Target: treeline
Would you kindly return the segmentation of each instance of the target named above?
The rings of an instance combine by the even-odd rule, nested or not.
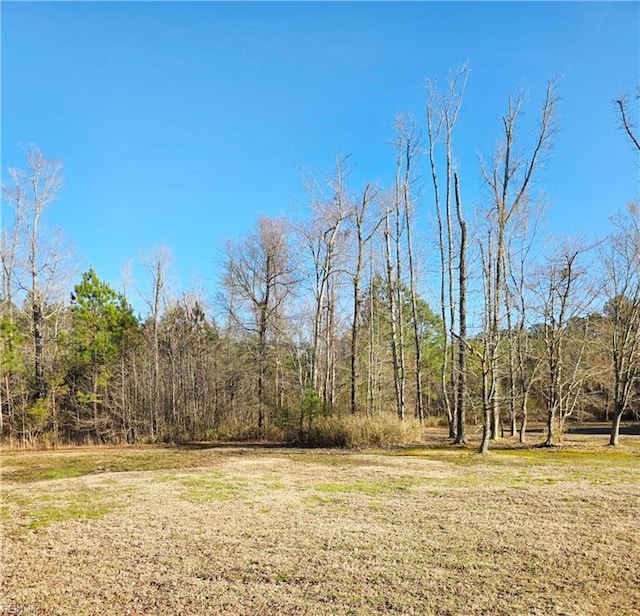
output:
[[[28,151],[26,170],[10,169],[2,195],[14,215],[2,231],[2,288],[0,322],[1,402],[2,440],[15,444],[120,443],[250,438],[343,443],[335,434],[341,418],[362,418],[362,424],[395,418],[394,425],[443,420],[455,442],[466,443],[468,425],[482,428],[481,452],[505,433],[525,439],[528,420],[546,421],[546,444],[556,444],[569,417],[612,419],[611,444],[617,444],[621,418],[638,416],[640,352],[640,215],[637,202],[620,209],[611,235],[592,245],[569,239],[556,240],[549,251],[540,232],[544,199],[533,191],[557,130],[555,83],[548,83],[535,126],[521,129],[523,99],[510,97],[496,151],[480,168],[486,185],[482,207],[471,214],[462,200],[453,139],[469,72],[463,67],[442,90],[430,83],[423,123],[401,116],[396,121],[394,181],[389,188],[370,183],[355,189],[350,183],[349,156],[337,158],[335,170],[328,178],[304,177],[309,204],[299,220],[260,218],[248,235],[226,245],[218,289],[210,301],[195,292],[173,297],[168,286],[171,259],[161,250],[144,261],[148,285],[145,316],[135,315],[127,287],[117,291],[91,269],[72,284],[65,275],[65,245],[43,229],[43,214],[61,190],[61,163],[48,159],[35,147]],[[638,150],[626,99],[616,101],[624,131]],[[437,289],[431,304],[425,300],[427,288]],[[428,236],[421,221],[434,220]],[[425,266],[436,259],[435,275]]]

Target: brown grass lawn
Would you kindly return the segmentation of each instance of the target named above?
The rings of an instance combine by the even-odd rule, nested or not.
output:
[[[349,452],[237,446],[189,448],[101,448],[36,452],[2,451],[2,579],[0,614],[102,615],[291,614],[549,615],[604,616],[640,614],[640,439],[627,438],[616,451],[583,437],[558,450],[503,448],[482,458],[470,450],[437,447],[375,452]]]

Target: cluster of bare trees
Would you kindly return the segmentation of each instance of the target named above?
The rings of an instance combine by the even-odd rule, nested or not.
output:
[[[611,416],[611,445],[617,444],[622,417],[638,412],[640,351],[640,216],[637,202],[615,217],[613,234],[593,245],[563,237],[548,251],[540,231],[545,199],[533,189],[542,174],[557,127],[557,83],[549,82],[534,126],[523,127],[524,96],[510,97],[500,128],[500,142],[489,161],[480,163],[486,189],[473,211],[464,206],[454,138],[470,71],[464,66],[441,87],[428,81],[425,116],[421,122],[403,115],[396,118],[392,184],[351,186],[350,156],[338,156],[334,171],[326,177],[305,176],[308,204],[297,220],[261,218],[247,235],[225,246],[220,285],[212,304],[196,293],[173,297],[170,287],[170,255],[159,250],[144,260],[146,316],[135,316],[126,287],[118,293],[91,269],[76,280],[70,295],[63,243],[43,227],[43,214],[61,189],[61,163],[46,159],[36,147],[27,152],[27,171],[10,169],[2,200],[12,208],[11,223],[2,229],[2,289],[0,321],[0,397],[2,438],[14,442],[118,442],[208,439],[226,437],[296,438],[302,440],[319,418],[344,414],[371,418],[383,413],[424,421],[427,417],[444,417],[454,442],[467,443],[469,429],[481,436],[481,452],[507,431],[525,441],[529,418],[546,424],[546,444],[556,444],[569,417]],[[623,128],[636,152],[640,150],[626,99],[615,101]],[[435,287],[435,311],[426,300],[428,289]],[[430,273],[425,266],[433,253],[439,263]],[[425,234],[426,222],[432,221],[432,234]]]

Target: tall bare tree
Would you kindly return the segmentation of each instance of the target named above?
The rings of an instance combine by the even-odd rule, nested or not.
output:
[[[46,210],[58,198],[62,185],[62,162],[46,158],[37,146],[33,145],[26,150],[27,165],[25,169],[12,168],[8,169],[9,183],[2,187],[2,199],[13,212],[11,227],[3,228],[2,247],[2,330],[3,388],[5,392],[2,408],[12,418],[10,432],[15,432],[15,412],[18,407],[21,426],[20,431],[23,443],[52,426],[54,438],[57,433],[57,387],[55,370],[57,337],[55,333],[64,304],[63,298],[67,272],[62,268],[69,255],[60,232],[51,230],[46,223]],[[18,320],[28,323],[28,332],[23,329],[22,336],[30,342],[27,348],[18,349],[16,344],[19,338],[16,327]],[[26,369],[30,377],[26,380],[17,378],[17,370]]]
[[[467,243],[467,226],[464,218],[453,151],[453,133],[457,123],[470,70],[467,65],[463,65],[448,81],[446,93],[440,95],[436,82],[427,81],[428,99],[426,111],[427,120],[428,151],[438,227],[438,241],[441,271],[440,286],[443,356],[441,375],[441,387],[445,409],[449,422],[450,437],[463,444],[466,440],[465,430],[466,374],[459,373],[461,368],[466,370],[466,299],[467,277],[466,259]],[[456,238],[453,225],[453,203],[454,195],[456,200],[455,208],[460,234],[458,258],[458,302],[456,307],[455,294],[455,258]],[[445,170],[443,182],[438,171],[437,147],[440,143],[444,146]],[[444,204],[441,198],[444,191]],[[456,363],[456,347],[458,352]]]
[[[552,139],[557,129],[556,115],[557,89],[556,80],[548,82],[539,121],[529,155],[523,154],[519,134],[519,124],[525,99],[522,95],[509,97],[507,114],[502,118],[502,139],[488,168],[483,162],[481,169],[491,197],[486,213],[488,231],[484,239],[486,245],[485,254],[492,257],[485,261],[485,288],[485,301],[491,301],[485,312],[487,321],[485,342],[488,346],[488,357],[491,383],[489,403],[491,407],[488,416],[491,422],[490,438],[497,439],[500,422],[500,388],[502,373],[500,352],[502,334],[504,327],[504,302],[507,280],[507,251],[514,224],[530,192],[533,181],[551,147]]]
[[[619,444],[619,430],[622,417],[629,409],[640,374],[640,203],[631,203],[625,212],[616,216],[613,220],[616,230],[602,250],[602,260],[605,270],[605,289],[607,300],[605,307],[609,337],[608,344],[613,382],[613,418],[609,445],[615,446]]]
[[[458,355],[456,399],[456,444],[466,444],[467,370],[467,289],[468,285],[467,262],[467,224],[463,214],[458,175],[456,170],[454,178],[457,220],[460,228],[460,235],[458,269]]]
[[[361,199],[353,204],[351,211],[351,218],[355,231],[356,239],[354,268],[351,274],[353,298],[350,349],[350,408],[353,415],[359,411],[358,396],[358,338],[360,327],[362,297],[361,286],[361,279],[364,266],[367,247],[374,236],[381,221],[367,224],[367,216],[371,202],[376,198],[376,192],[370,184],[366,184]]]
[[[160,336],[159,332],[161,316],[169,302],[168,289],[168,272],[171,266],[172,256],[170,249],[166,247],[160,247],[155,249],[141,260],[147,275],[149,286],[148,292],[142,296],[149,310],[151,334],[152,358],[152,371],[150,407],[149,411],[150,419],[150,433],[152,438],[157,437],[162,428],[160,424],[163,408],[163,387],[160,366]]]
[[[24,170],[13,168],[9,170],[12,186],[4,190],[4,195],[12,202],[18,223],[24,251],[18,279],[19,286],[27,294],[33,346],[34,399],[45,400],[47,393],[47,385],[44,368],[44,330],[49,308],[47,304],[48,296],[56,276],[58,267],[65,256],[58,247],[51,244],[50,236],[43,234],[43,216],[46,208],[57,198],[62,186],[61,168],[63,164],[59,161],[45,158],[41,150],[36,146],[31,146],[26,153],[28,168]]]
[[[384,201],[384,236],[386,281],[386,294],[390,332],[390,343],[392,354],[393,376],[397,415],[402,421],[405,417],[406,405],[405,393],[406,377],[403,334],[404,336],[402,294],[402,271],[400,250],[402,227],[402,221],[398,191],[392,195],[388,195]]]
[[[545,374],[543,391],[547,412],[547,446],[554,446],[562,436],[565,422],[576,410],[583,388],[586,376],[586,350],[592,342],[589,307],[593,300],[593,290],[587,278],[587,267],[579,261],[588,252],[586,247],[567,242],[551,257],[541,273],[541,284],[540,291],[543,309],[543,327]]]
[[[282,314],[285,302],[293,290],[296,279],[294,275],[293,260],[289,244],[289,223],[285,220],[262,217],[258,221],[257,226],[243,241],[226,246],[223,284],[227,293],[223,301],[228,313],[232,319],[256,337],[255,357],[257,365],[258,431],[261,435],[269,420],[269,411],[266,380],[267,374],[268,347],[278,320]]]
[[[418,267],[414,244],[414,237],[415,199],[413,192],[414,179],[413,170],[416,157],[420,154],[420,136],[417,132],[412,117],[399,116],[396,120],[397,147],[396,166],[396,190],[399,194],[406,233],[406,243],[407,263],[409,275],[409,289],[414,348],[415,406],[415,416],[422,422],[424,418],[424,404],[422,368],[422,341],[418,303]]]
[[[344,261],[346,230],[346,223],[350,214],[350,206],[346,193],[346,181],[348,174],[348,156],[338,156],[336,162],[335,175],[328,180],[330,194],[326,195],[326,189],[310,175],[303,179],[311,199],[311,221],[298,224],[298,233],[302,240],[304,250],[310,258],[309,276],[313,298],[311,343],[310,356],[310,386],[314,396],[323,396],[323,405],[326,409],[331,405],[328,396],[330,389],[325,378],[333,372],[333,342],[335,338],[335,317],[336,279],[345,266]],[[320,384],[321,375],[323,383],[322,388]]]

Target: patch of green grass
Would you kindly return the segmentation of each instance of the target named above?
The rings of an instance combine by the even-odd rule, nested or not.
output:
[[[41,479],[46,480],[51,480],[73,478],[83,476],[95,471],[95,469],[91,469],[74,467],[61,467],[42,471],[41,475]]]
[[[624,465],[640,463],[640,455],[632,451],[606,447],[599,448],[557,447],[546,448],[539,447],[538,448],[496,449],[493,453],[498,458],[506,458],[511,461],[515,458],[521,461],[528,461],[540,464],[575,463],[603,464],[608,465]]]
[[[69,503],[65,505],[51,505],[34,510],[29,514],[33,519],[29,524],[29,528],[34,529],[50,525],[50,524],[78,518],[97,519],[113,511],[113,507],[103,506],[93,503],[80,503]]]
[[[77,518],[98,519],[122,506],[120,498],[131,489],[112,490],[101,488],[92,488],[69,492],[38,493],[33,497],[28,497],[10,492],[3,494],[3,520],[14,534],[21,535],[25,529],[36,529],[48,526],[55,523]]]
[[[9,492],[2,495],[3,505],[9,507],[13,506],[24,509],[32,505],[34,498],[30,498],[12,493],[13,492]],[[50,495],[38,495],[38,499],[42,501],[52,500]]]
[[[335,506],[340,506],[344,505],[347,501],[346,497],[338,496],[328,496],[315,494],[305,497],[305,500],[315,504]]]
[[[193,488],[184,492],[182,497],[186,500],[199,503],[219,501],[224,500],[228,500],[236,494],[237,489],[227,486],[221,486],[214,488],[210,487],[206,488]]]
[[[243,482],[236,480],[230,480],[224,473],[208,473],[201,475],[195,475],[176,477],[175,480],[185,489],[182,493],[182,497],[191,502],[212,502],[222,500],[226,500],[238,496],[240,488]]]
[[[78,518],[97,519],[113,511],[114,507],[110,505],[105,494],[96,489],[69,494],[51,495],[45,494],[33,499],[18,498],[13,501],[18,505],[23,516],[28,520],[27,527],[33,529],[44,527],[54,523]]]

